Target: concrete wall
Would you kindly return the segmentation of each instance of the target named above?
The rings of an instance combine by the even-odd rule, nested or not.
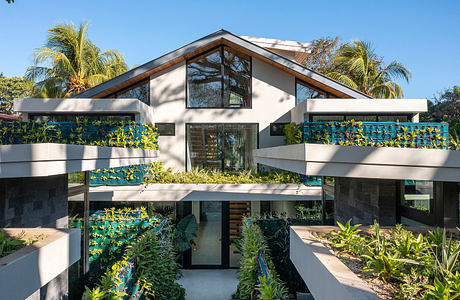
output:
[[[176,136],[160,136],[159,140],[160,150],[160,160],[164,162],[166,167],[171,167],[177,170],[185,170],[185,137],[185,123],[259,123],[259,147],[264,148],[284,144],[284,138],[279,136],[270,136],[269,124],[275,122],[290,122],[290,111],[295,105],[295,77],[258,59],[252,58],[252,109],[186,109],[186,63],[182,62],[160,72],[151,77],[150,94],[156,122],[174,122],[176,127]]]
[[[399,200],[399,195],[397,187],[400,181],[394,180],[364,179],[349,178],[335,178],[335,211],[336,221],[344,223],[351,219],[353,224],[358,224],[369,225],[373,224],[375,219],[382,226],[388,226],[395,225],[397,221],[397,212],[396,207]]]
[[[0,179],[0,227],[5,227],[8,225],[13,228],[30,227],[56,227],[63,228],[67,227],[67,187],[68,189],[67,174],[47,177],[12,178]]]

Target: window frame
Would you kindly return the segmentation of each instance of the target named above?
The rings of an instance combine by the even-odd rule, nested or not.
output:
[[[185,108],[188,109],[252,109],[252,80],[253,76],[252,67],[252,56],[235,49],[225,44],[221,44],[191,57],[187,59],[185,64],[186,68],[185,75]],[[250,79],[249,82],[249,92],[248,105],[243,107],[223,107],[225,106],[213,107],[209,106],[205,107],[195,107],[189,105],[189,95],[188,70],[188,66],[191,61],[201,56],[203,56],[216,50],[220,48],[221,64],[221,92],[220,101],[223,106],[224,100],[224,85],[223,70],[225,67],[224,61],[225,59],[224,54],[224,50],[225,46],[233,50],[233,51],[242,53],[249,56],[249,65],[250,63],[249,74]]]
[[[375,122],[395,122],[397,121],[381,121],[379,117],[392,117],[390,116],[400,117],[404,116],[407,117],[407,121],[400,121],[400,123],[404,123],[411,122],[412,116],[413,115],[407,114],[387,114],[377,113],[379,114],[359,113],[341,114],[333,113],[317,113],[313,114],[309,114],[308,117],[308,122],[329,122],[327,121],[313,121],[313,117],[318,116],[344,117],[344,121],[338,121],[341,122],[351,120],[347,117],[354,116],[373,116],[377,117]]]
[[[295,105],[300,105],[298,104],[305,102],[303,101],[297,104],[297,85],[300,84],[315,91],[326,95],[326,98],[313,98],[315,99],[319,99],[336,98],[340,98],[324,90],[306,82],[306,81],[300,79],[296,77],[295,80]]]
[[[146,78],[148,79],[144,79],[134,83],[126,87],[114,92],[104,98],[108,98],[125,99],[123,98],[117,98],[118,94],[120,94],[132,89],[137,88],[135,87],[145,84],[146,82],[148,86],[147,89],[148,93],[147,97],[148,102],[147,103],[142,101],[143,100],[137,99],[141,102],[149,106],[150,106],[151,102],[150,95],[150,77]]]
[[[273,129],[273,126],[276,125],[281,125],[285,126],[291,123],[287,122],[273,122],[275,123],[270,123],[270,136],[285,136],[284,131],[284,126],[283,129],[283,133],[279,134],[280,133],[275,133]]]
[[[175,136],[175,123],[171,122],[157,122],[156,124],[155,122],[155,127],[157,127],[159,137],[160,136]],[[172,125],[172,134],[161,134],[158,125]]]
[[[260,133],[259,128],[260,130],[260,124],[256,122],[240,122],[242,123],[234,122],[230,123],[222,122],[201,122],[195,123],[191,122],[193,123],[185,123],[185,167],[186,171],[190,171],[187,165],[188,165],[187,160],[189,153],[187,145],[188,137],[188,131],[187,129],[189,125],[199,125],[197,126],[204,125],[222,125],[222,132],[225,132],[224,126],[227,125],[256,125],[257,140],[256,143],[256,149],[259,149]],[[254,162],[255,168],[258,169],[258,163]],[[225,171],[223,167],[220,171]],[[223,147],[222,146],[223,151],[225,151]],[[223,154],[223,157],[225,157],[225,154]]]

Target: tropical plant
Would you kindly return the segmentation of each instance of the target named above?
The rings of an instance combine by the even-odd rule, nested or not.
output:
[[[27,69],[26,78],[35,82],[34,92],[35,96],[48,97],[66,97],[77,94],[102,82],[126,72],[128,67],[124,60],[122,55],[117,51],[112,49],[103,51],[89,40],[87,37],[89,23],[83,23],[77,28],[73,23],[63,23],[49,29],[49,35],[44,46],[33,52],[34,66]]]
[[[178,253],[180,254],[190,249],[193,244],[193,240],[196,236],[197,224],[195,216],[191,214],[180,220],[176,227],[175,236],[175,247]]]
[[[342,83],[358,90],[364,93],[377,98],[403,98],[403,91],[399,84],[394,81],[396,79],[402,79],[409,83],[411,76],[410,71],[399,62],[393,60],[390,64],[385,65],[382,59],[376,55],[370,43],[362,41],[353,41],[353,42],[342,45],[333,59],[335,66],[335,70],[326,75]]]
[[[331,239],[333,242],[333,247],[341,251],[345,252],[349,252],[357,254],[362,248],[364,242],[363,238],[359,235],[360,229],[357,229],[362,225],[360,224],[351,225],[351,218],[344,225],[339,222],[337,224],[341,230],[331,232]]]
[[[21,239],[24,237],[25,233],[23,232],[15,238],[11,237],[4,233],[4,231],[0,230],[0,258],[8,255],[14,252],[18,249],[22,247],[27,243]]]

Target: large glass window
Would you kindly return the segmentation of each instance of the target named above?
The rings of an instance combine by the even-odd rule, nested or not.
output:
[[[115,97],[118,98],[135,98],[149,105],[150,103],[149,94],[150,96],[149,85],[149,80],[146,80],[119,92],[115,93]]]
[[[297,79],[296,84],[296,105],[301,103],[309,99],[322,98],[329,98],[333,97],[329,94],[304,82]]]
[[[86,120],[91,121],[134,121],[135,119],[134,114],[112,114],[114,115],[104,114],[39,114],[35,115],[35,114],[28,117],[32,120],[36,121],[65,122],[75,122],[77,118]]]
[[[250,56],[238,52],[226,46],[222,46],[188,61],[187,66],[187,107],[192,108],[247,108],[251,106],[251,60]]]
[[[223,171],[235,172],[245,170],[255,169],[255,165],[252,158],[252,150],[257,149],[257,140],[258,128],[257,124],[187,124],[187,167],[189,170],[193,168],[215,169]]]
[[[432,208],[432,204],[434,199],[434,195],[433,182],[431,181],[404,180],[404,186],[402,204],[403,206],[427,212],[430,212]]]

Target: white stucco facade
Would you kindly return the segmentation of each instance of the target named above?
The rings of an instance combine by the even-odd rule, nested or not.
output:
[[[262,148],[280,145],[284,144],[284,138],[279,136],[270,136],[270,123],[279,122],[290,122],[290,111],[295,105],[295,77],[269,64],[253,58],[252,63],[252,108],[242,109],[186,109],[186,66],[185,62],[177,64],[151,77],[150,86],[150,96],[156,122],[175,123],[175,136],[159,136],[160,154],[159,160],[164,162],[165,166],[178,170],[184,170],[186,161],[186,123],[249,123],[258,124],[259,130],[259,147]]]

